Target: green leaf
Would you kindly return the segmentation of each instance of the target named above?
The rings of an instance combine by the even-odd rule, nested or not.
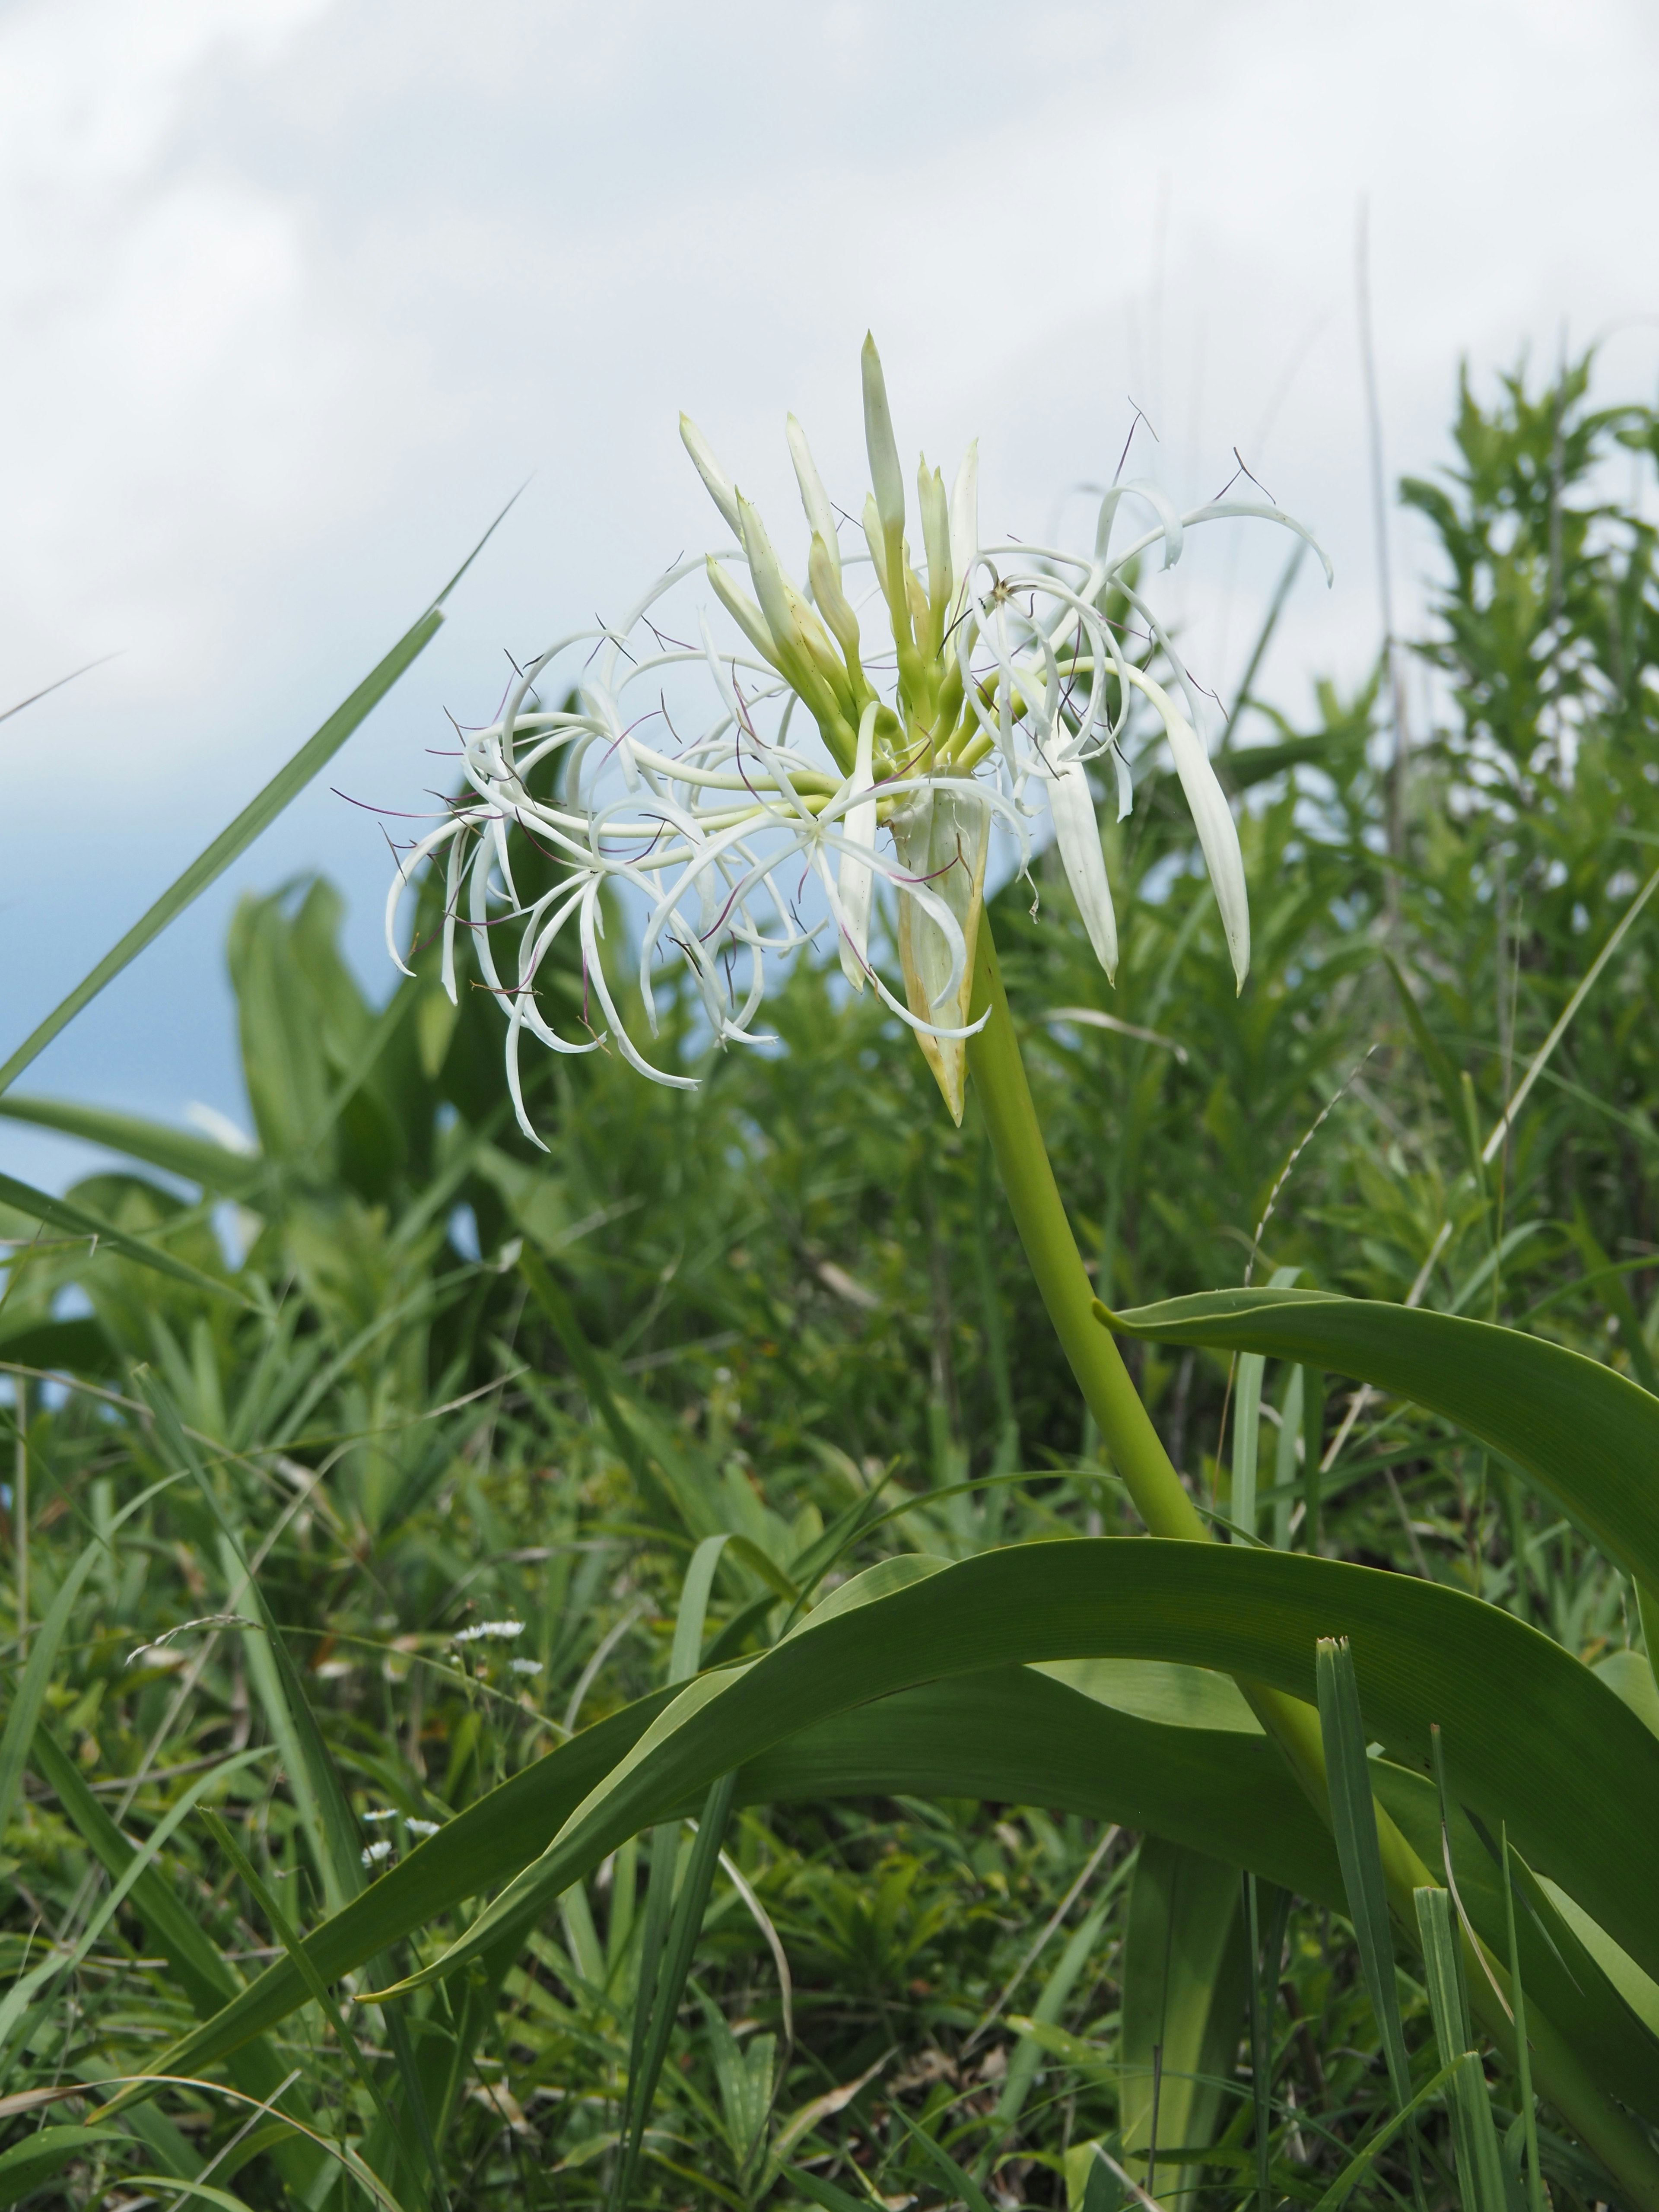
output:
[[[860,1606],[853,1583],[762,1660],[690,1686],[526,1874],[428,1973],[449,1972],[491,1941],[505,1923],[548,1901],[623,1839],[723,1773],[812,1722],[917,1681],[1005,1663],[1087,1654],[1156,1657],[1208,1667],[1311,1700],[1314,1647],[1322,1633],[1349,1634],[1369,1725],[1389,1747],[1415,1763],[1438,1718],[1457,1757],[1461,1794],[1492,1826],[1505,1818],[1528,1859],[1553,1875],[1641,1963],[1659,1960],[1659,1911],[1644,1875],[1648,1838],[1659,1823],[1659,1744],[1616,1697],[1559,1647],[1510,1616],[1448,1589],[1341,1562],[1203,1544],[1103,1538],[1022,1546],[940,1569]]]
[[[238,1152],[193,1133],[117,1111],[68,1101],[27,1097],[0,1097],[0,1117],[48,1129],[113,1151],[228,1197],[246,1200],[257,1196],[269,1180],[269,1165],[260,1156]]]
[[[208,2018],[239,1993],[242,1984],[198,1921],[179,1901],[161,1869],[147,1866],[129,1891],[133,1910],[143,1919],[149,1941],[166,1955],[173,1978],[200,2016]],[[137,1856],[42,1718],[34,1729],[30,1754],[32,1763],[55,1793],[63,1809],[112,1879],[120,1879]]]
[[[1210,1856],[1150,1836],[1142,1842],[1130,1894],[1124,1935],[1119,2109],[1126,2161],[1135,2154],[1132,2172],[1146,2167],[1147,2191],[1158,2195],[1153,2130],[1163,2146],[1208,2146],[1214,2134],[1223,2100],[1216,2077],[1231,2075],[1245,2001],[1247,1964],[1237,1870]],[[1165,2193],[1172,2202],[1186,2203],[1200,2183],[1201,2169],[1194,2165],[1186,2185]]]
[[[246,1306],[253,1303],[233,1284],[210,1275],[143,1239],[128,1234],[100,1216],[64,1199],[54,1197],[7,1175],[0,1174],[0,1202],[75,1239],[88,1239],[110,1247],[123,1256],[216,1297],[228,1297]]]
[[[0,2208],[8,2207],[56,2176],[74,2160],[88,2156],[102,2143],[118,2142],[131,2146],[131,2139],[122,2130],[106,2126],[64,2124],[41,2128],[0,2154]]]
[[[1255,1352],[1336,1370],[1397,1395],[1446,1418],[1521,1467],[1578,1522],[1612,1560],[1644,1582],[1659,1586],[1659,1400],[1613,1370],[1543,1340],[1474,1319],[1313,1291],[1263,1290],[1208,1292],[1117,1315],[1096,1307],[1105,1325],[1147,1340]]]
[[[1355,2186],[1363,2179],[1383,2149],[1452,2080],[1452,2069],[1447,2066],[1428,2081],[1403,2110],[1397,2112],[1348,2162],[1318,2202],[1314,2212],[1339,2212]]]
[[[1109,1897],[1100,1903],[1073,1933],[1055,1966],[1047,1978],[1030,2016],[1042,2024],[1057,2024],[1081,1972],[1094,1951],[1109,1904]],[[1035,2079],[1041,2053],[1034,2039],[1022,2036],[1012,2051],[1000,2096],[988,2124],[989,2140],[994,2145],[1015,2125]]]
[[[240,1978],[176,1894],[161,1868],[146,1863],[127,1891],[133,1908],[143,1920],[149,1938],[167,1960],[173,1978],[200,2019],[210,2019],[241,1989]],[[64,1812],[113,1881],[121,1881],[138,1856],[42,1720],[35,1726],[30,1760],[56,1794]],[[230,2054],[228,2068],[237,2086],[258,2102],[276,2098],[289,2069],[261,2038]],[[284,2126],[270,2148],[276,2162],[290,2188],[304,2194],[315,2179],[321,2155],[317,2145]],[[282,2100],[302,2126],[311,2126],[312,2118],[301,2087],[295,2083]]]
[[[935,1572],[800,1632],[764,1660],[698,1684],[714,1714],[779,1662],[789,1670],[781,1721],[763,1721],[769,1743],[741,1768],[737,1802],[781,1802],[906,1792],[1054,1807],[1162,1834],[1246,1865],[1281,1887],[1340,1905],[1342,1880],[1329,1835],[1229,1683],[1214,1687],[1221,1725],[1161,1725],[1145,1711],[1204,1713],[1202,1704],[1139,1688],[1122,1663],[1060,1665],[1055,1676],[1015,1664],[970,1672],[972,1662],[1014,1637],[1226,1666],[1309,1695],[1316,1632],[1346,1625],[1353,1638],[1368,1724],[1419,1765],[1431,1717],[1445,1717],[1455,1742],[1491,1709],[1499,1734],[1459,1786],[1468,1798],[1536,1796],[1534,1820],[1556,1863],[1601,1845],[1571,1807],[1601,1802],[1598,1753],[1585,1734],[1607,1725],[1613,1771],[1630,1773],[1634,1818],[1618,1813],[1612,1852],[1639,1868],[1659,1744],[1599,1681],[1534,1631],[1457,1593],[1334,1562],[1224,1547],[1104,1540],[1022,1547]],[[499,1943],[508,1945],[557,1893],[532,1863],[574,1814],[606,1806],[608,1777],[639,1785],[639,1747],[678,1696],[671,1686],[597,1724],[483,1797],[312,1936],[307,1948],[326,1979],[360,1966],[401,1936],[532,1869],[494,1922]],[[1613,2092],[1659,2119],[1659,2063],[1653,2046],[1570,1933],[1555,1929],[1570,1973],[1529,1917],[1522,1929],[1529,1999],[1581,2048]],[[304,1988],[285,1960],[274,1964],[217,2019],[170,2052],[161,2070],[196,2073],[303,2002]],[[1438,1850],[1438,1802],[1425,1775],[1372,1760],[1374,1786],[1417,1851],[1432,1863]],[[689,1764],[641,1791],[644,1826],[694,1810],[708,1780],[682,1726],[669,1741]],[[1501,1948],[1506,1922],[1501,1886],[1474,1863],[1460,1884],[1478,1929]],[[901,1630],[908,1646],[902,1665],[927,1678],[892,1696],[864,1686],[892,1672]],[[1536,1767],[1529,1711],[1552,1759],[1583,1748],[1564,1794],[1557,1766]],[[854,1680],[837,1646],[879,1662]],[[1146,1668],[1152,1684],[1211,1676]],[[585,1874],[609,1846],[565,1861]],[[1116,1705],[1072,1686],[1093,1681]],[[935,1594],[957,1594],[942,1620]],[[1480,1686],[1483,1666],[1503,1694]]]
[[[856,2197],[805,2170],[792,2166],[785,2166],[782,2170],[783,2178],[811,2202],[823,2208],[823,2212],[871,2212],[871,2199]]]
[[[58,1652],[80,1590],[94,1561],[104,1549],[103,1539],[94,1539],[75,1559],[33,1638],[27,1662],[0,1740],[0,1836],[9,1824]],[[170,1479],[148,1486],[113,1516],[108,1531],[112,1536],[167,1484]]]
[[[430,608],[266,786],[204,850],[50,1014],[42,1020],[0,1067],[0,1093],[3,1091],[76,1015],[240,856],[328,762],[436,634],[443,620],[441,599]]]
[[[1334,1835],[1365,1980],[1379,2027],[1397,2108],[1404,2108],[1411,2100],[1410,2075],[1395,1982],[1392,1932],[1360,1706],[1351,1651],[1345,1639],[1321,1638],[1317,1647],[1317,1689]]]
[[[15,1810],[31,1744],[68,1622],[86,1577],[103,1549],[96,1538],[83,1549],[70,1567],[34,1638],[21,1685],[15,1693],[0,1743],[0,1835],[3,1835]]]

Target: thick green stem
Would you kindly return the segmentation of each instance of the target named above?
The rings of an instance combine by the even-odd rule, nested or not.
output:
[[[1032,1273],[1077,1382],[1135,1507],[1154,1537],[1206,1540],[1211,1533],[1188,1494],[1142,1403],[1110,1334],[1094,1316],[1095,1294],[1080,1257],[1046,1150],[1000,973],[988,915],[981,915],[976,939],[971,1018],[990,1017],[968,1045],[969,1066],[1000,1172]],[[1528,2004],[1528,2027],[1536,2087],[1622,2184],[1638,2212],[1659,2212],[1659,2162],[1638,2126],[1608,2101],[1563,2037]],[[1243,1680],[1238,1685],[1322,1819],[1330,1819],[1322,1730],[1316,1709],[1277,1690]],[[1389,1815],[1377,1806],[1378,1838],[1391,1910],[1409,1942],[1417,1942],[1413,1890],[1435,1881]],[[1498,2046],[1513,2058],[1514,2029],[1484,1970],[1488,1965],[1504,1990],[1509,1977],[1489,1954],[1477,1960],[1463,1937],[1470,2000]]]
[[[990,1009],[990,1020],[968,1043],[969,1065],[1000,1172],[1032,1273],[1077,1382],[1142,1519],[1154,1535],[1201,1540],[1207,1532],[1144,1407],[1112,1336],[1093,1317],[1094,1292],[1077,1248],[1043,1142],[997,964],[988,915],[981,915],[977,933],[971,1019]]]

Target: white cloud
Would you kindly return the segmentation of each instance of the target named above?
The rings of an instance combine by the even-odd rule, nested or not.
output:
[[[460,13],[437,0],[48,0],[0,16],[0,684],[12,697],[112,646],[123,658],[0,731],[11,823],[61,801],[68,760],[84,828],[75,915],[33,911],[45,861],[22,829],[9,836],[9,941],[40,932],[29,973],[44,1006],[344,690],[444,576],[500,498],[533,471],[527,495],[459,599],[448,632],[341,767],[347,787],[406,805],[429,774],[441,698],[465,711],[492,703],[501,658],[618,597],[708,525],[673,428],[684,404],[769,511],[793,515],[781,417],[806,419],[832,489],[862,484],[854,356],[866,323],[880,335],[903,438],[945,461],[981,434],[988,523],[1036,531],[1075,483],[1111,472],[1137,398],[1158,431],[1135,455],[1184,496],[1215,489],[1237,445],[1274,493],[1324,534],[1340,568],[1329,598],[1305,577],[1273,663],[1291,705],[1316,668],[1361,671],[1376,646],[1375,592],[1353,300],[1354,210],[1369,195],[1378,361],[1392,471],[1441,460],[1459,353],[1484,368],[1610,328],[1608,386],[1645,389],[1659,348],[1647,233],[1659,174],[1650,107],[1659,21],[1638,0],[1404,0],[1387,11],[1288,0],[1002,7],[981,0],[781,10],[753,0],[590,6],[487,0]],[[1223,690],[1236,677],[1283,549],[1218,533],[1173,582],[1198,663]],[[314,851],[368,890],[382,863],[372,826],[319,792],[243,872],[260,881]],[[1405,604],[1422,548],[1398,523],[1396,567]]]

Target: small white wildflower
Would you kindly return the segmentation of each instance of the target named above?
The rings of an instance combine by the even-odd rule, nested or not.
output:
[[[511,1640],[524,1633],[525,1625],[522,1621],[506,1620],[481,1622],[456,1632],[452,1641],[459,1646],[487,1640]]]
[[[362,1862],[365,1868],[370,1867],[385,1860],[391,1855],[393,1846],[389,1839],[382,1838],[366,1846],[362,1852]]]
[[[379,1823],[389,1821],[397,1817],[395,1808],[377,1808],[366,1811],[362,1817],[366,1823]]]
[[[520,1675],[529,1676],[539,1675],[544,1670],[542,1662],[520,1658],[515,1658],[509,1662],[510,1671]]]
[[[407,1819],[405,1825],[410,1833],[422,1838],[437,1833],[441,1823],[411,1816]]]
[[[787,433],[809,534],[804,591],[789,574],[759,515],[685,417],[683,441],[734,544],[676,563],[618,623],[571,633],[527,664],[491,726],[464,733],[463,773],[474,797],[409,849],[389,894],[386,930],[394,960],[399,896],[422,862],[445,855],[442,983],[454,1000],[456,929],[470,932],[484,981],[506,1011],[507,1081],[522,1128],[538,1144],[523,1101],[519,1060],[526,1032],[562,1054],[613,1045],[635,1070],[673,1088],[696,1084],[652,1065],[624,1029],[602,953],[607,890],[626,884],[644,900],[636,976],[647,1028],[656,1033],[653,965],[672,948],[685,960],[718,1044],[775,1043],[754,1026],[774,963],[833,927],[846,974],[913,1029],[955,1119],[962,1116],[975,954],[993,823],[1010,833],[1024,868],[1040,794],[1092,947],[1109,978],[1117,961],[1117,931],[1085,763],[1113,768],[1121,820],[1133,799],[1124,740],[1138,699],[1157,715],[1206,861],[1240,988],[1249,963],[1249,925],[1238,832],[1203,743],[1201,698],[1171,640],[1131,580],[1135,563],[1161,544],[1165,568],[1179,558],[1188,527],[1216,518],[1255,516],[1309,534],[1271,501],[1221,496],[1181,515],[1157,486],[1139,480],[1105,492],[1091,552],[980,539],[976,449],[970,447],[951,488],[923,461],[916,479],[922,568],[912,566],[903,477],[879,357],[866,339],[861,362],[867,452],[874,491],[864,507],[865,550],[845,549],[803,432],[792,416]],[[582,1036],[555,1029],[536,995],[538,970],[567,928],[580,942]],[[878,975],[870,953],[871,903],[878,884],[893,899],[902,998]],[[1108,608],[1126,606],[1172,673],[1168,690],[1123,654]],[[515,828],[559,868],[550,888],[527,902],[515,885],[509,834]],[[737,633],[717,644],[706,607],[671,611],[667,595],[703,585]],[[1115,550],[1114,526],[1126,498],[1150,511],[1152,526]],[[515,975],[496,970],[495,924],[520,921]],[[830,911],[809,927],[798,908],[813,876]],[[860,615],[891,634],[862,658]],[[544,681],[568,703],[546,711],[531,694]],[[456,1641],[519,1630],[486,1623]],[[726,563],[745,567],[751,597]]]

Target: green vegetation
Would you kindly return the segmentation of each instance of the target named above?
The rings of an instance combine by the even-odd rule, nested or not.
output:
[[[338,897],[315,881],[242,905],[228,946],[255,1150],[8,1091],[0,1114],[94,1139],[125,1161],[52,1201],[7,1183],[0,1338],[9,1601],[0,1773],[0,2200],[226,2207],[1031,2204],[1112,2212],[1139,2187],[1166,2206],[1659,2204],[1659,1743],[1645,1619],[1659,1635],[1659,591],[1654,528],[1604,490],[1659,459],[1659,417],[1589,406],[1589,369],[1462,398],[1455,476],[1404,487],[1446,554],[1432,639],[1445,709],[1393,787],[1381,690],[1322,694],[1313,730],[1250,702],[1219,764],[1241,810],[1255,957],[1240,998],[1194,835],[1147,724],[1133,815],[1101,826],[1122,939],[1109,990],[1053,855],[986,905],[1009,1007],[973,1046],[961,1127],[896,1019],[805,959],[768,1009],[780,1049],[710,1054],[688,985],[657,1048],[702,1087],[653,1089],[611,1054],[523,1059],[537,1150],[515,1123],[489,993],[438,987],[441,884],[422,881],[413,975],[375,1006],[340,957]],[[1083,1266],[1015,1170],[1022,1061]],[[1157,1436],[1135,1442],[1111,1372],[1115,1341]],[[1061,1348],[1021,1236],[1072,1317]],[[520,891],[546,888],[555,864],[528,852]],[[540,976],[580,1007],[578,964]]]

